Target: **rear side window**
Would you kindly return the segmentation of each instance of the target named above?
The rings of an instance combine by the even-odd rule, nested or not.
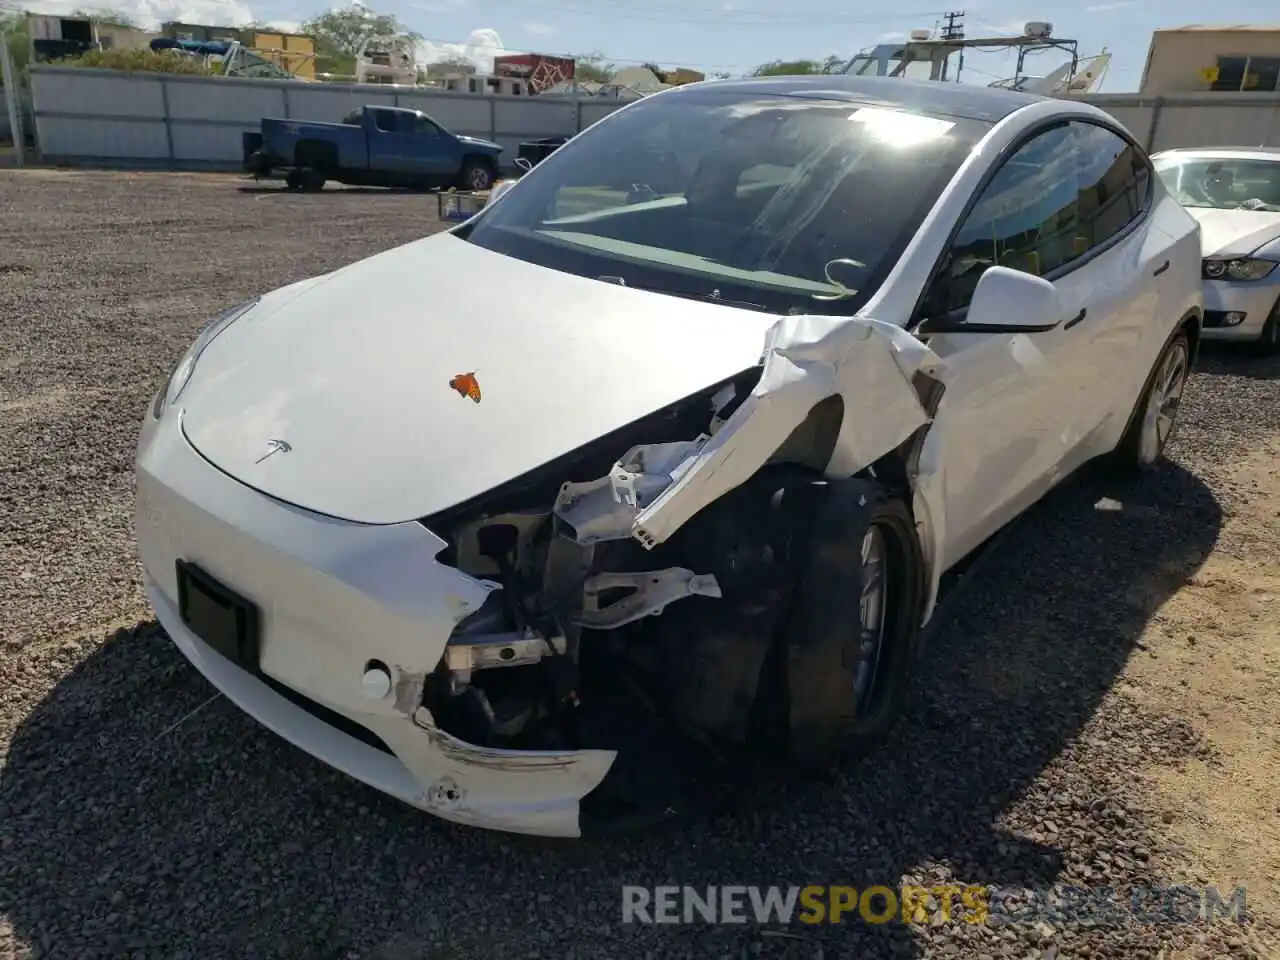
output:
[[[1084,123],[1075,123],[1075,136],[1080,160],[1078,169],[1079,209],[1083,237],[1089,249],[1103,244],[1121,232],[1143,212],[1144,206],[1139,196],[1136,172],[1139,155],[1135,147],[1117,134],[1100,126]]]
[[[1143,152],[1135,151],[1134,164],[1134,171],[1135,193],[1139,215],[1150,209],[1152,200],[1152,168],[1149,160]]]

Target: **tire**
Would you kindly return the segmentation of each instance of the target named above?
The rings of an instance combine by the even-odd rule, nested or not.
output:
[[[300,173],[297,169],[289,171],[286,175],[285,181],[287,190],[296,191],[301,190],[302,182]]]
[[[468,159],[463,165],[459,175],[458,188],[474,192],[480,192],[491,188],[495,178],[492,166],[484,161],[476,159]]]
[[[1190,343],[1185,329],[1180,329],[1168,342],[1150,372],[1120,442],[1107,460],[1108,472],[1117,477],[1138,478],[1150,473],[1159,463],[1176,430],[1178,411],[1190,372]],[[1157,411],[1163,407],[1168,422],[1162,422]],[[1165,400],[1157,399],[1162,394]]]
[[[842,759],[866,754],[885,737],[909,703],[917,675],[922,614],[925,592],[925,566],[911,513],[905,501],[876,484],[853,477],[843,481],[812,484],[816,499],[808,510],[807,548],[803,551],[789,621],[785,630],[789,751],[792,767],[803,775],[823,775]],[[879,594],[879,635],[871,638],[866,600]],[[880,546],[880,592],[873,585],[868,554]]]
[[[1278,300],[1265,323],[1259,339],[1252,344],[1252,352],[1256,355],[1262,357],[1270,357],[1280,353],[1280,300]]]
[[[302,191],[307,192],[318,192],[322,190],[326,182],[326,178],[323,172],[317,170],[312,168],[304,168],[300,173],[300,186]]]

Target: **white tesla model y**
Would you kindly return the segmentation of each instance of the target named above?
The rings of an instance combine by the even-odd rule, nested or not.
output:
[[[1199,341],[1202,309],[1200,227],[1164,188],[1143,151],[1117,122],[1091,106],[955,84],[828,76],[715,82],[681,87],[628,105],[570,141],[465,224],[230,308],[198,337],[146,411],[137,460],[137,534],[152,604],[179,650],[230,700],[295,745],[370,785],[454,822],[560,837],[679,810],[719,770],[774,761],[807,771],[875,741],[900,710],[945,577],[1074,469],[1097,457],[1139,474],[1161,459]]]

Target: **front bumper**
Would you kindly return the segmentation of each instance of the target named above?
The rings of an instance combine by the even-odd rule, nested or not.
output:
[[[1255,282],[1237,282],[1214,280],[1203,280],[1205,317],[1202,334],[1205,339],[1237,341],[1253,341],[1258,339],[1268,318],[1280,303],[1280,267],[1268,277]],[[1230,326],[1223,325],[1224,315],[1229,313],[1244,313],[1244,321]]]
[[[355,524],[317,515],[260,494],[212,466],[189,444],[181,430],[180,411],[171,409],[158,422],[147,413],[137,454],[137,537],[149,595],[159,620],[182,653],[225,696],[264,725],[322,761],[375,788],[447,820],[492,829],[548,836],[580,837],[579,802],[602,782],[617,756],[613,751],[522,752],[491,749],[468,744],[439,729],[421,701],[422,680],[437,666],[454,625],[483,602],[488,586],[434,560],[445,542],[416,522],[379,526]],[[186,627],[178,613],[177,560],[193,562],[261,607],[261,659],[257,675],[222,657]],[[371,659],[390,666],[394,689],[383,699],[370,700],[361,688],[361,677]]]

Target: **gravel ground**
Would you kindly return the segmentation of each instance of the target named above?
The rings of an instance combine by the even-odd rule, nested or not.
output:
[[[399,958],[514,957],[1272,957],[1277,885],[1275,752],[1251,755],[1218,722],[1229,713],[1276,730],[1276,580],[1256,579],[1279,567],[1280,364],[1214,350],[1194,380],[1172,461],[1142,490],[1110,490],[1087,478],[1056,493],[1023,524],[931,649],[922,703],[885,748],[826,785],[755,791],[715,817],[609,842],[545,842],[450,827],[330,771],[241,715],[188,666],[148,615],[131,539],[132,459],[138,422],[168,366],[217,308],[438,229],[433,198],[345,189],[298,197],[216,176],[0,173],[0,877],[0,956]],[[1090,925],[1079,923],[786,926],[622,925],[620,885],[960,883],[1012,887],[1215,883],[1226,891],[1249,880],[1249,922]],[[1212,684],[1200,691],[1205,660],[1186,649],[1198,639],[1219,654]],[[1254,792],[1236,803],[1234,765],[1247,761]],[[1252,652],[1233,672],[1231,650],[1247,641]],[[1253,598],[1241,613],[1223,597]]]

